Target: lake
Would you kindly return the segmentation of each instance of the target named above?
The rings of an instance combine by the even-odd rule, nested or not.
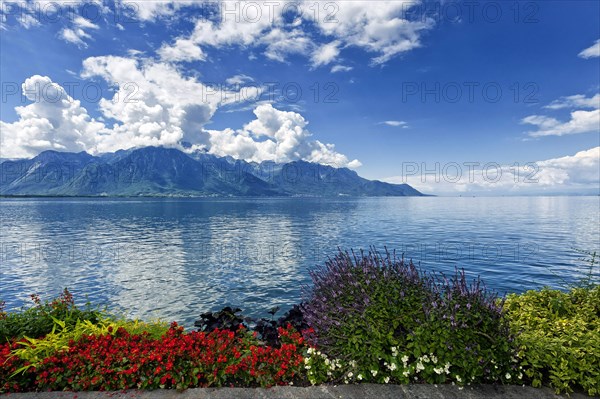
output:
[[[559,287],[580,277],[588,265],[575,249],[597,251],[600,247],[600,197],[480,197],[476,198],[420,197],[388,198],[311,199],[307,198],[201,199],[120,199],[69,198],[45,199],[1,199],[0,204],[0,299],[6,301],[8,309],[22,306],[33,292],[48,298],[67,286],[80,301],[87,296],[90,301],[131,317],[175,320],[189,327],[200,313],[230,305],[240,306],[248,316],[266,316],[271,307],[278,305],[284,310],[302,298],[302,286],[309,283],[308,270],[325,261],[338,248],[368,249],[371,244],[383,251],[385,247],[413,260],[426,270],[452,272],[455,267],[462,267],[473,276],[481,275],[488,287],[501,293],[518,292],[545,285]]]

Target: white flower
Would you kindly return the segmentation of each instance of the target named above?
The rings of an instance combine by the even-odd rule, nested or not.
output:
[[[387,376],[384,378],[384,381],[386,384],[389,383],[390,378]]]
[[[434,364],[437,364],[438,360],[438,358],[436,356],[432,355],[431,354],[431,359]]]
[[[353,373],[352,372],[348,372],[347,376],[349,377],[347,378],[351,378],[353,375]]]
[[[397,347],[393,346],[395,347],[391,347],[391,351],[393,352],[397,352]]]
[[[409,371],[407,370],[402,373],[404,377],[408,377],[409,373]]]
[[[444,372],[447,374],[449,374],[450,370],[449,372],[449,369],[451,365],[448,361],[444,367]]]
[[[462,383],[462,380],[460,376],[458,375],[456,375],[456,381],[460,383],[461,381]]]
[[[407,355],[404,355],[401,359],[403,363],[407,364],[406,363],[408,362],[409,358]]]
[[[428,356],[429,355],[424,355],[422,358],[425,363],[428,363],[430,360]]]
[[[358,380],[362,380],[363,378],[362,374],[358,374],[357,377]]]
[[[371,374],[375,377],[377,375],[378,371],[376,370],[371,370]]]
[[[521,372],[520,372],[518,376],[519,379],[522,379],[523,375]]]
[[[310,362],[310,358],[304,358],[304,363],[307,364]]]
[[[308,370],[312,369],[311,368],[311,366],[309,365],[305,365],[305,369]]]
[[[389,370],[393,371],[397,369],[397,367],[395,363],[392,363],[392,364],[388,366]]]
[[[307,351],[308,354],[310,354],[314,353],[314,348],[310,347],[309,347]]]
[[[510,379],[511,377],[511,375],[507,372],[505,375],[506,380],[507,379]]]
[[[424,370],[424,365],[420,362],[418,362],[416,366],[417,373],[418,372],[420,372],[418,371]]]
[[[441,373],[445,370],[442,368],[435,368],[433,369],[435,373],[439,375],[439,374],[443,374]]]

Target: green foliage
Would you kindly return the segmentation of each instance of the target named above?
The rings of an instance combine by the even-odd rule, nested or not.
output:
[[[97,309],[92,309],[89,303],[83,308],[80,308],[76,305],[70,292],[65,288],[62,294],[51,301],[42,302],[37,295],[31,295],[33,306],[18,312],[4,312],[0,307],[0,342],[6,342],[12,339],[19,339],[24,337],[35,338],[39,338],[49,333],[53,330],[55,324],[54,319],[64,322],[66,326],[74,326],[78,320],[88,320],[93,323],[98,322],[101,316],[101,312]]]
[[[530,379],[533,386],[537,387],[548,383],[558,392],[571,392],[576,388],[582,388],[590,395],[600,395],[600,285],[592,288],[575,288],[566,293],[548,288],[527,292],[521,295],[508,295],[506,302],[506,316],[514,333],[518,334],[517,341],[523,372]]]

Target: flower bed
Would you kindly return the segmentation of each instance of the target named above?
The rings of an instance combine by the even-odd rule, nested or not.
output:
[[[279,348],[261,345],[255,336],[241,327],[238,331],[216,330],[209,333],[199,332],[184,332],[183,327],[173,323],[164,335],[156,340],[146,333],[130,334],[123,326],[102,335],[84,335],[77,341],[71,340],[67,346],[42,359],[34,366],[12,353],[20,346],[19,342],[3,344],[0,348],[0,362],[3,366],[0,376],[5,383],[1,390],[8,391],[41,390],[106,390],[171,388],[184,389],[192,387],[227,386],[237,385],[248,386],[268,386],[291,383],[302,370],[304,343],[300,334],[291,328],[279,328],[279,336],[282,342]]]
[[[487,291],[479,279],[468,282],[463,270],[448,278],[419,271],[412,263],[373,251],[367,254],[340,253],[312,273],[313,285],[306,288],[304,302],[279,319],[261,319],[249,326],[238,309],[225,308],[219,312],[203,314],[196,325],[200,330],[187,332],[175,323],[130,321],[113,317],[90,307],[78,308],[68,290],[55,300],[43,303],[34,295],[34,307],[18,312],[0,312],[0,392],[63,390],[109,390],[239,386],[244,387],[264,387],[289,384],[302,385],[326,383],[453,383],[461,386],[478,383],[549,385],[559,392],[582,390],[591,395],[600,393],[600,287],[596,284],[563,292],[546,289],[500,298]]]

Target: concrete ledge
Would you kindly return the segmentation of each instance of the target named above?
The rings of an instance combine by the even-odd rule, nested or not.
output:
[[[461,390],[456,386],[448,385],[399,385],[359,384],[338,386],[326,385],[310,387],[275,387],[268,389],[236,388],[203,388],[191,389],[181,392],[173,390],[103,392],[49,392],[10,394],[1,395],[5,398],[24,399],[28,398],[37,399],[189,399],[334,399],[396,399],[400,398],[415,399],[445,399],[458,398],[481,399],[509,399],[514,398],[537,399],[566,398],[567,396],[555,395],[551,389],[514,386],[479,385],[465,388]],[[570,398],[577,399],[589,398],[589,396],[575,393],[570,395]]]

